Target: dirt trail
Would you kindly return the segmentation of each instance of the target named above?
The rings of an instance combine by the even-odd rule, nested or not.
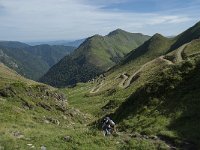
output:
[[[124,86],[125,81],[129,78],[126,74],[127,73],[124,73],[121,75],[123,79],[122,80],[119,85],[119,87],[123,88]]]
[[[140,73],[144,68],[158,59],[160,59],[166,62],[168,63],[166,64],[172,65],[173,63],[173,62],[167,59],[166,60],[164,55],[162,56],[161,56],[150,61],[141,66],[140,69],[135,72],[129,77],[124,73],[120,76],[122,76],[122,80],[119,84],[118,86],[122,88],[127,88],[132,82],[138,78]],[[182,54],[185,48],[188,44],[190,44],[190,42],[183,45],[177,49],[176,58],[176,62],[180,62],[184,60],[183,59]],[[104,84],[103,80],[100,84],[94,87],[93,88],[90,92],[91,93],[96,93],[101,89]]]
[[[183,59],[182,55],[183,51],[185,48],[189,43],[187,43],[178,48],[176,56],[176,61],[179,62],[183,61]]]
[[[123,79],[121,83],[118,85],[123,88],[127,88],[131,83],[139,77],[139,73],[147,66],[151,63],[158,59],[157,57],[156,59],[152,59],[154,60],[148,62],[145,64],[138,70],[134,73],[127,79]],[[191,42],[187,43],[183,45],[177,49],[177,55],[176,53],[177,57],[176,55],[177,62],[179,62],[183,61],[183,59],[182,55],[183,51],[185,48],[185,47]],[[165,59],[165,56],[161,56],[158,58],[166,62],[170,65],[174,64],[173,63],[172,61]]]
[[[138,70],[129,77],[127,81],[126,79],[123,83],[120,84],[124,86],[121,86],[119,87],[126,88],[130,85],[133,80],[138,78],[139,77],[139,73],[147,66],[151,63],[155,61],[157,59],[153,59],[155,60],[150,61],[145,64]]]
[[[123,83],[123,88],[127,88],[133,81],[134,80],[135,80],[139,77],[139,73],[147,66],[157,60],[158,58],[155,59],[153,59],[153,60],[148,62],[141,67],[141,68],[131,75],[129,79],[128,80],[124,80],[126,81]],[[170,65],[174,63],[164,58],[166,56],[160,56],[159,59],[160,59],[166,62]]]
[[[104,81],[101,82],[101,83],[91,89],[93,90],[90,91],[91,95],[92,93],[96,93],[101,89],[104,84]]]
[[[168,63],[169,65],[173,64],[173,62],[167,59],[165,59],[165,56],[160,56],[159,58],[164,61]]]

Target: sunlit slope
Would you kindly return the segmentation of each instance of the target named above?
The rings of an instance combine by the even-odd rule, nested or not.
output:
[[[29,80],[25,78],[20,75],[15,71],[9,68],[2,63],[0,63],[0,78],[1,78],[0,82],[0,86],[2,86],[8,83],[20,82],[24,82],[30,84],[35,84],[37,83],[31,80]]]
[[[56,89],[46,85],[42,84],[26,79],[4,65],[0,63],[0,121],[0,149],[17,149],[24,150],[28,149],[33,148],[41,149],[41,146],[44,145],[49,149],[66,149],[66,145],[65,136],[70,136],[70,139],[73,136],[78,137],[76,138],[79,142],[82,132],[86,132],[86,125],[90,117],[82,113],[78,110],[70,107],[67,101],[67,97]],[[73,146],[73,142],[68,142],[68,149],[79,146]],[[79,129],[81,125],[83,128]]]
[[[184,149],[182,148],[199,149],[199,124],[200,126],[199,117],[200,102],[199,95],[200,91],[199,82],[200,48],[199,50],[200,40],[194,40],[183,45],[171,52],[156,58],[142,65],[142,67],[136,70],[128,85],[126,85],[131,76],[127,73],[119,74],[114,72],[105,76],[101,76],[93,81],[86,84],[78,84],[78,86],[74,88],[63,90],[65,92],[69,95],[69,102],[74,106],[86,113],[92,114],[97,120],[108,114],[110,116],[117,122],[117,128],[120,133],[136,136],[129,141],[126,146],[130,148],[135,147],[130,143],[135,143],[135,139],[143,135],[149,137],[156,136],[163,140],[166,143],[177,148]],[[147,139],[147,142],[152,144],[153,141]],[[155,142],[153,145],[156,146]]]
[[[72,85],[78,82],[85,82],[91,79],[112,67],[121,61],[127,53],[136,48],[142,44],[149,39],[149,36],[144,35],[137,33],[130,33],[119,29],[112,32],[106,36],[95,35],[85,40],[71,55],[64,58],[58,63],[51,68],[40,80],[42,82],[55,86],[63,86]]]

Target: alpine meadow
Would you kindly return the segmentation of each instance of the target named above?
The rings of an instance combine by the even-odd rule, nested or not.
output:
[[[124,0],[109,1],[99,0],[95,1],[85,0],[46,0],[42,1],[36,0],[1,0],[0,5],[0,124],[0,150],[103,150],[107,149],[112,150],[200,150],[200,144],[200,21],[199,12],[200,4],[199,0],[185,1],[171,0],[167,1],[147,0]]]

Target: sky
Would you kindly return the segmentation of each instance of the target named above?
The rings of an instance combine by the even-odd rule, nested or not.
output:
[[[127,31],[135,33],[141,33],[149,35],[152,35],[156,33],[160,33],[166,36],[173,36],[182,32],[193,25],[200,20],[200,0],[0,0],[0,40],[29,41],[67,40],[73,40],[85,38],[96,34],[105,35],[114,30],[120,28]]]

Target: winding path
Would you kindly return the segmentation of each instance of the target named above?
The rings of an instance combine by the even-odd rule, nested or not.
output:
[[[90,92],[92,94],[96,93],[101,89],[104,84],[104,81],[101,82],[101,83],[96,86],[94,86]]]
[[[123,79],[121,83],[118,85],[123,88],[127,88],[131,83],[139,77],[139,73],[147,66],[151,63],[157,60],[158,58],[155,58],[157,59],[153,59],[153,60],[146,63],[138,70],[134,73],[127,79]],[[188,44],[191,44],[189,43],[191,42],[187,43],[183,45],[177,49],[176,58],[176,62],[180,62],[184,60],[183,59],[182,55],[183,51]],[[159,59],[164,60],[162,61],[168,62],[166,63],[170,65],[174,64],[173,62],[165,58],[164,54],[163,56],[160,56]]]
[[[183,51],[188,44],[191,44],[189,43],[191,42],[187,43],[178,48],[176,58],[176,62],[180,62],[184,60],[183,59],[182,55]]]
[[[123,79],[122,80],[119,84],[119,87],[123,88],[124,86],[124,84],[129,77],[125,74],[127,73],[123,73],[120,77],[122,76]]]
[[[142,70],[147,66],[157,60],[160,59],[163,61],[167,62],[168,66],[169,65],[175,64],[173,62],[167,59],[166,59],[164,55],[161,56],[150,61],[141,66],[140,68],[129,77],[126,74],[126,73],[121,74],[120,76],[122,76],[122,80],[119,84],[118,86],[122,88],[126,88],[134,81],[138,78],[139,78],[139,75]],[[188,44],[190,44],[190,42],[179,47],[176,52],[176,62],[180,62],[184,60],[183,59],[182,54],[185,48]],[[102,87],[103,85],[104,87],[104,82],[103,80],[100,84],[92,88],[93,89],[89,92],[92,93],[97,93]]]
[[[131,75],[128,79],[129,80],[125,80],[122,85],[124,85],[119,87],[126,88],[134,81],[132,80],[136,80],[139,76],[139,73],[147,66],[151,63],[155,61],[156,59],[153,60],[146,63],[138,70]]]
[[[173,62],[165,58],[165,56],[160,56],[159,58],[164,61],[168,63],[166,64],[172,65],[173,63]]]

